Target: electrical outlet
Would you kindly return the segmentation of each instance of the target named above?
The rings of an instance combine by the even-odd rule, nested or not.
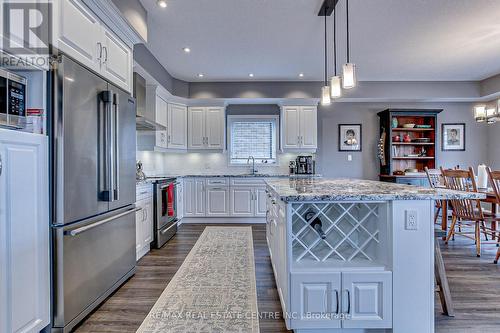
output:
[[[405,227],[406,230],[418,230],[418,226],[417,211],[413,210],[406,210]]]
[[[347,160],[350,161],[352,161],[352,155],[350,154],[347,155]]]

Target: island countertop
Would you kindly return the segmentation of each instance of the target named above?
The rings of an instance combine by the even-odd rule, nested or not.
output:
[[[435,189],[392,183],[376,181],[355,179],[317,178],[310,178],[306,179],[272,179],[266,180],[269,189],[283,201],[287,202],[306,201],[381,201],[404,200],[442,200],[465,199],[484,199],[486,195],[479,193],[475,193],[455,191],[443,189]]]

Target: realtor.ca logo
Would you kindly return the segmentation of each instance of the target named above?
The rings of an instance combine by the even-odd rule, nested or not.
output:
[[[48,62],[49,49],[52,33],[52,3],[46,2],[9,2],[0,0],[3,8],[2,27],[2,54],[1,65],[7,67],[19,65],[11,62],[20,62],[26,65],[47,66]]]

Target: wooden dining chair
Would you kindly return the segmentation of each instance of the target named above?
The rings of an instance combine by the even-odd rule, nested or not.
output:
[[[488,166],[487,170],[488,176],[492,187],[496,197],[497,202],[500,202],[500,171],[493,171]],[[500,221],[500,214],[499,214],[494,211],[490,212],[491,216],[490,218],[495,222],[496,222]],[[500,257],[500,246],[497,252],[496,257],[494,261],[495,264],[497,264]],[[498,237],[498,242],[500,242],[500,237]]]
[[[479,199],[454,199],[449,201],[451,201],[452,207],[452,221],[445,243],[448,244],[449,240],[456,235],[460,235],[474,240],[476,247],[476,255],[480,258],[481,250],[481,240],[480,238],[481,228],[487,242],[488,238],[487,231],[492,232],[492,230],[486,228],[485,219]],[[475,179],[474,171],[471,167],[469,170],[444,170],[442,167],[441,170],[446,188],[453,190],[471,192],[477,192],[477,187]],[[461,221],[462,227],[466,226],[470,226],[474,228],[474,232],[462,231],[463,230],[456,231],[457,221]],[[475,235],[472,237],[468,235],[473,234]]]
[[[431,188],[435,188],[440,186],[443,185],[442,182],[442,178],[441,171],[438,169],[429,169],[428,167],[424,167],[424,170],[426,174]],[[436,224],[439,217],[439,213],[440,213],[442,209],[442,205],[441,200],[436,200],[435,209],[436,209],[434,219],[434,223]]]

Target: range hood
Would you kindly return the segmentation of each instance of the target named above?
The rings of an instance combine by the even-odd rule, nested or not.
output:
[[[138,73],[134,72],[133,79],[133,96],[135,97],[137,109],[136,114],[136,131],[165,131],[166,127],[158,123],[151,119],[146,116],[146,80],[141,76]]]

